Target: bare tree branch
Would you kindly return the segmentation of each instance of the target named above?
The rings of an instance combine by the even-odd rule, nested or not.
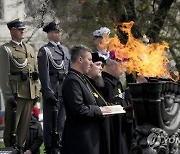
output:
[[[155,42],[156,42],[161,29],[162,29],[165,19],[169,10],[171,6],[174,1],[175,0],[162,0],[160,5],[159,6],[158,10],[155,13],[154,20],[152,22],[149,27],[149,29],[147,33],[147,36],[153,40],[150,41]]]

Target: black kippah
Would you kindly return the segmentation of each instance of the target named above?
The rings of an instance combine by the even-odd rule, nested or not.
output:
[[[101,61],[102,63],[106,63],[106,61],[102,56],[101,58],[97,52],[93,52],[92,55],[92,61],[94,62]]]

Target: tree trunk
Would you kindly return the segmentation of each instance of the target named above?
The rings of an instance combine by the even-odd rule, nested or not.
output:
[[[151,42],[157,42],[159,33],[160,33],[160,31],[162,28],[168,12],[171,6],[174,1],[175,0],[162,0],[157,11],[155,12],[154,19],[151,24],[147,33],[147,35],[151,40]]]

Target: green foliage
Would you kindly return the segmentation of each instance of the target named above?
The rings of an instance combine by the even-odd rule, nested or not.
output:
[[[40,154],[44,154],[44,144],[42,144],[40,148]],[[2,142],[0,142],[0,148],[4,148],[4,143]]]
[[[0,142],[0,148],[4,148],[4,143],[2,142]]]
[[[79,17],[83,19],[81,20],[85,19],[83,20],[91,20],[95,19],[96,14],[96,10],[92,3],[93,2],[88,1],[84,3],[82,8],[81,11],[81,17]]]
[[[44,144],[42,144],[40,148],[40,154],[44,154]]]
[[[124,1],[120,0],[60,0],[40,0],[42,1],[37,3],[43,3],[44,9],[48,15],[54,11],[56,16],[52,16],[58,18],[63,29],[65,33],[63,38],[63,42],[69,46],[77,44],[84,44],[93,49],[93,41],[92,32],[95,30],[105,26],[110,28],[113,32],[116,27],[115,23],[116,24],[120,22],[131,21],[131,20],[135,21],[135,26],[132,31],[135,37],[141,37],[145,34],[149,34],[153,33],[153,37],[159,41],[166,40],[170,44],[171,48],[171,58],[176,60],[176,62],[180,68],[180,63],[178,54],[180,47],[179,37],[180,31],[179,13],[180,1],[170,0],[166,0],[167,4],[162,0],[150,1],[152,0],[139,0],[135,1],[129,0]],[[126,39],[124,35],[119,35],[120,39],[124,40]],[[44,15],[41,15],[43,21],[46,19]],[[32,7],[31,12],[34,12]],[[50,5],[50,1],[52,4]],[[28,2],[27,0],[24,1]],[[41,11],[38,12],[42,13]],[[35,0],[32,1],[35,2]],[[41,6],[42,5],[36,5]]]

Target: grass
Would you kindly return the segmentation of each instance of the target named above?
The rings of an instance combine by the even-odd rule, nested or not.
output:
[[[40,148],[40,154],[44,154],[44,144],[42,144]]]
[[[0,142],[0,148],[4,148],[4,143],[2,142]]]
[[[44,144],[42,144],[40,148],[40,154],[44,154]],[[2,142],[0,142],[0,148],[4,148],[4,143]]]

